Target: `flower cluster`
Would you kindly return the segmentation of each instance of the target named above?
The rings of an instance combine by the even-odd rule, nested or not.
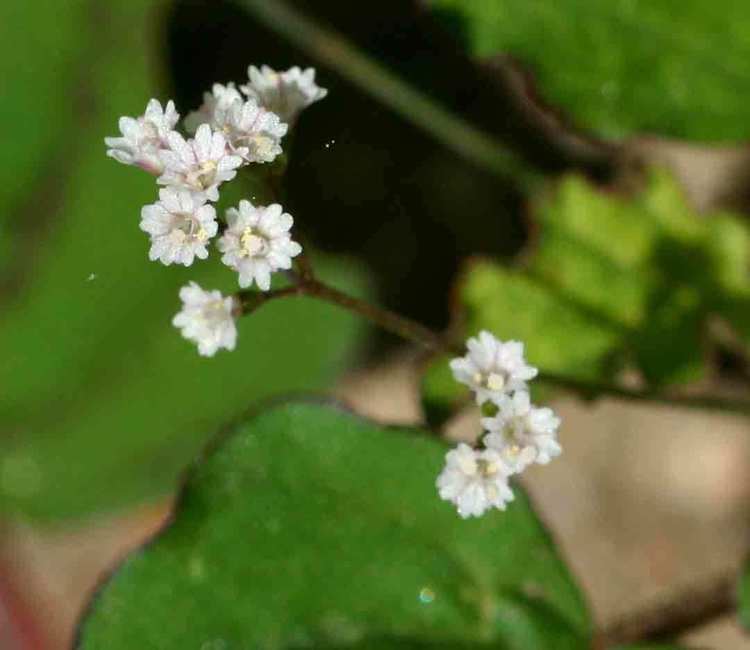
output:
[[[531,403],[527,383],[537,375],[537,369],[525,363],[523,343],[515,341],[502,342],[488,332],[482,330],[477,337],[468,339],[466,356],[452,360],[450,365],[455,379],[472,390],[477,402],[490,416],[481,419],[484,430],[478,449],[463,443],[446,454],[446,464],[436,483],[441,498],[455,504],[461,517],[480,516],[493,507],[503,510],[514,497],[509,485],[510,476],[523,472],[530,464],[547,464],[562,451],[557,439],[560,420],[550,408],[538,408]]]
[[[240,169],[251,164],[273,162],[282,152],[281,141],[304,108],[326,96],[328,92],[315,84],[315,69],[292,68],[284,72],[277,72],[267,66],[248,68],[248,83],[237,88],[234,84],[216,84],[205,94],[202,106],[183,120],[184,135],[177,130],[180,116],[171,100],[164,107],[155,99],[150,100],[144,114],[138,118],[122,117],[119,122],[121,136],[105,138],[107,155],[124,164],[138,167],[155,176],[160,189],[158,201],[142,208],[140,227],[150,238],[149,259],[166,265],[177,264],[189,266],[208,257],[210,241],[219,234],[217,244],[223,263],[238,273],[239,286],[246,289],[254,284],[262,291],[269,291],[273,272],[291,269],[293,258],[302,253],[302,247],[291,238],[292,217],[279,204],[255,205],[244,199],[237,208],[227,208],[222,223],[213,204],[220,199],[219,186],[234,179]],[[196,342],[200,355],[211,356],[220,348],[233,349],[236,342],[235,320],[241,311],[238,298],[222,296],[218,291],[205,291],[192,282],[180,291],[183,308],[173,321],[185,338]]]

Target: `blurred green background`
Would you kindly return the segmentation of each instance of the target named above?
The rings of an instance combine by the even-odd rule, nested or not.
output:
[[[213,82],[242,81],[248,64],[317,66],[319,83],[330,90],[327,99],[306,110],[286,147],[285,206],[293,215],[322,277],[340,288],[386,305],[434,327],[492,328],[499,336],[526,339],[532,363],[567,376],[608,381],[636,378],[647,389],[690,385],[747,396],[750,334],[750,249],[747,225],[750,123],[746,106],[750,80],[750,7],[736,3],[684,2],[677,17],[672,2],[464,0],[289,3],[458,118],[479,129],[490,144],[512,154],[519,164],[504,173],[482,166],[435,137],[432,128],[384,105],[336,66],[321,64],[313,51],[260,21],[251,0],[57,0],[50,5],[10,1],[0,6],[3,149],[0,171],[0,522],[65,529],[171,496],[181,473],[220,426],[271,396],[332,388],[350,371],[389,359],[398,342],[343,311],[305,299],[273,303],[240,324],[238,351],[203,360],[170,324],[180,286],[189,280],[230,292],[235,282],[215,257],[185,270],[147,262],[147,240],[138,227],[140,207],[156,199],[153,178],[105,158],[104,136],[116,134],[119,116],[141,114],[149,98],[173,99],[184,116]],[[452,413],[461,398],[442,365],[432,367],[423,386],[425,414],[436,424]],[[255,190],[252,177],[234,184],[221,207]]]

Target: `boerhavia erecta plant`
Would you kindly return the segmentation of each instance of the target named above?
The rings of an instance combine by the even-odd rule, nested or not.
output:
[[[518,477],[532,465],[546,465],[563,453],[558,434],[562,422],[552,409],[532,402],[532,386],[564,388],[588,399],[603,395],[747,412],[747,403],[706,396],[662,395],[659,385],[693,374],[694,359],[677,358],[668,369],[649,367],[652,340],[661,342],[673,316],[702,324],[706,296],[731,294],[733,300],[708,302],[733,314],[746,298],[731,267],[715,274],[729,280],[717,288],[708,282],[663,317],[667,325],[643,337],[643,320],[654,295],[668,294],[663,274],[629,275],[612,283],[614,289],[563,286],[576,300],[564,301],[547,285],[576,283],[567,260],[552,259],[544,239],[530,273],[476,263],[461,287],[468,339],[436,333],[411,319],[362,300],[322,281],[293,229],[295,220],[282,205],[273,180],[284,169],[285,139],[304,109],[327,96],[311,68],[280,71],[249,66],[247,83],[215,83],[199,107],[181,121],[173,102],[150,101],[142,117],[120,119],[121,137],[107,138],[108,156],[152,174],[160,188],[156,202],[142,208],[140,227],[150,237],[149,260],[189,267],[215,254],[235,274],[238,289],[228,294],[190,282],[178,291],[182,306],[171,322],[204,358],[227,353],[241,354],[237,323],[272,301],[303,295],[332,303],[426,349],[438,363],[426,373],[425,405],[449,410],[467,387],[479,409],[475,440],[448,450],[425,430],[389,431],[325,405],[295,402],[273,408],[234,429],[231,438],[195,467],[188,480],[173,524],[142,554],[131,557],[94,600],[79,641],[81,648],[126,647],[123,643],[180,647],[194,637],[206,648],[262,647],[409,648],[575,648],[609,646],[602,639],[637,640],[648,635],[594,635],[586,606],[519,485]],[[563,212],[546,233],[565,242],[572,231],[591,249],[590,274],[641,266],[654,252],[700,251],[712,260],[723,238],[683,227],[682,217],[635,220],[640,256],[609,259],[597,234],[587,231],[566,207],[549,202],[542,209]],[[240,176],[263,168],[271,200],[262,202],[250,195],[219,211],[223,190]],[[160,613],[175,612],[191,624],[168,632],[134,620],[135,601],[164,595]],[[652,385],[642,390],[605,381],[609,362],[633,356]],[[281,577],[278,587],[259,567],[231,555],[245,534]],[[545,314],[553,314],[568,334],[582,324],[588,339],[577,347],[545,333]],[[321,602],[298,607],[288,593],[292,582],[314,585]],[[587,183],[571,176],[561,184],[561,197],[577,190],[584,199],[575,206],[597,203]],[[364,530],[381,542],[375,558],[348,543]],[[309,476],[322,486],[321,494],[302,495],[298,477]],[[372,598],[351,603],[349,584],[359,579]],[[377,491],[377,481],[384,476],[404,487],[402,492]],[[522,297],[533,307],[519,317],[509,308]],[[433,555],[457,566],[448,571],[429,560]],[[570,353],[556,368],[555,349],[563,347]],[[445,549],[434,549],[431,540],[448,539]],[[312,558],[321,547],[331,550],[330,557]],[[372,445],[388,449],[387,464]],[[196,602],[180,596],[196,589]],[[401,602],[401,589],[417,599]],[[492,556],[495,541],[507,546]],[[244,617],[258,617],[251,630]],[[365,515],[348,518],[359,507]],[[298,566],[286,560],[305,557]]]

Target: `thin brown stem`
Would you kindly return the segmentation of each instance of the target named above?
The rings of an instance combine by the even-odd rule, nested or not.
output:
[[[451,354],[463,354],[462,346],[450,342],[418,322],[347,294],[303,273],[290,275],[294,284],[288,287],[267,293],[241,292],[239,296],[244,313],[249,313],[269,301],[281,297],[305,295],[317,298],[358,314],[387,331],[436,353]],[[686,408],[722,411],[750,415],[750,402],[707,395],[667,395],[652,389],[632,389],[609,383],[576,379],[552,373],[541,372],[536,381],[571,392],[582,398],[591,400],[603,396],[609,396],[624,400],[658,403]]]
[[[440,336],[421,324],[413,320],[349,295],[319,281],[313,280],[304,282],[305,293],[354,312],[394,334],[398,336],[434,351],[441,351],[447,347]]]
[[[447,348],[440,336],[417,322],[388,310],[377,306],[345,293],[312,277],[312,270],[309,274],[291,275],[294,282],[291,286],[265,293],[246,291],[238,293],[243,313],[248,314],[271,300],[284,297],[304,295],[314,297],[360,315],[369,321],[398,336],[434,351],[440,351]]]
[[[597,635],[593,646],[595,650],[600,650],[645,641],[665,641],[673,639],[714,619],[733,611],[735,607],[735,597],[736,571],[714,577],[704,584],[698,585],[677,593],[671,597],[637,611],[610,625],[604,627]]]
[[[263,305],[275,299],[292,296],[304,295],[304,290],[302,284],[292,284],[290,286],[267,292],[243,291],[237,293],[235,297],[239,300],[241,315],[251,314]]]
[[[711,395],[681,395],[667,394],[651,389],[630,389],[612,383],[580,380],[551,373],[541,372],[536,381],[577,394],[580,398],[592,400],[604,395],[628,401],[649,402],[694,409],[726,411],[739,414],[750,415],[750,401],[719,397]]]

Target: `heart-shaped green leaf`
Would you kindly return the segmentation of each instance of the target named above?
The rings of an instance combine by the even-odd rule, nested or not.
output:
[[[81,628],[79,650],[131,650],[136,647],[171,649],[218,646],[226,650],[250,648],[404,648],[401,638],[413,640],[406,647],[429,648],[491,643],[493,648],[512,650],[580,650],[591,630],[583,599],[520,487],[507,512],[494,512],[478,520],[463,521],[436,493],[435,479],[442,466],[445,446],[427,431],[381,427],[335,407],[309,402],[278,404],[235,427],[190,474],[173,522],[157,539],[127,559],[95,598]]]

